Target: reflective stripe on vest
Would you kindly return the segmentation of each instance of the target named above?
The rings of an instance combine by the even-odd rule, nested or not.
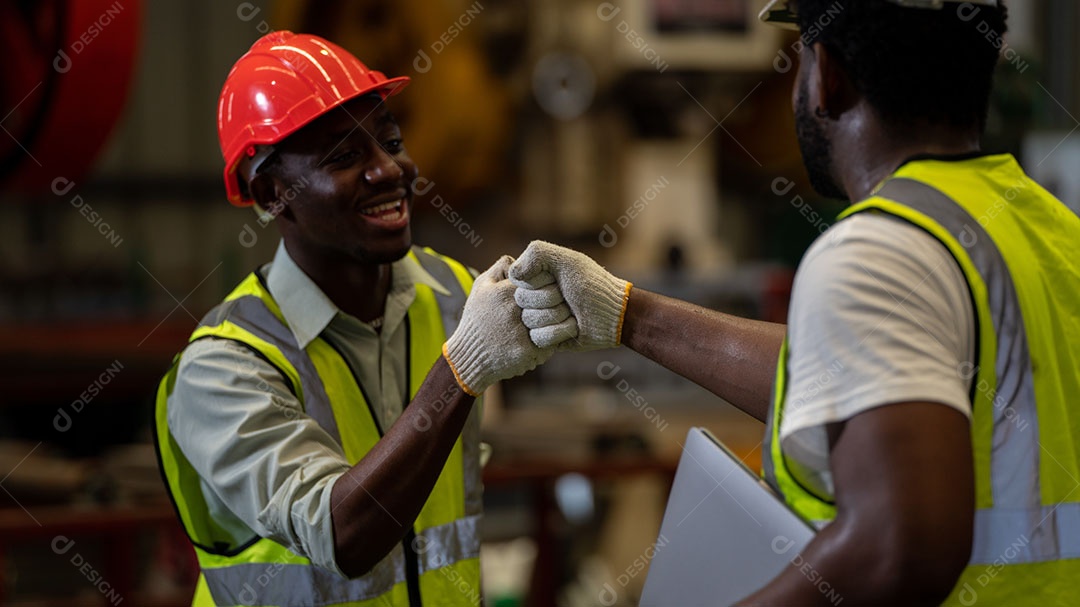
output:
[[[978,573],[971,565],[1001,566],[1022,563],[1039,563],[1080,557],[1080,503],[1064,501],[1044,506],[1040,486],[1040,456],[1054,457],[1039,443],[1039,420],[1033,366],[1022,312],[1013,279],[1000,251],[978,220],[946,194],[924,183],[907,178],[893,178],[869,201],[851,208],[841,219],[857,212],[879,210],[895,215],[925,229],[946,246],[963,269],[972,292],[980,333],[980,365],[970,364],[968,378],[974,375],[973,434],[976,464],[976,484],[980,492],[969,571]],[[820,523],[835,516],[834,506],[802,487],[786,468],[778,438],[785,400],[787,347],[785,340],[774,388],[774,405],[770,408],[763,459],[764,478],[797,510]],[[982,436],[979,423],[989,423]]]
[[[1027,336],[1013,280],[999,250],[979,222],[951,199],[931,186],[909,179],[892,179],[877,193],[878,197],[896,201],[936,221],[963,246],[985,285],[997,347],[994,364],[996,384],[992,392],[993,423],[990,482],[993,507],[976,509],[974,540],[971,563],[991,563],[1024,538],[1029,542],[1015,550],[1017,557],[1009,562],[1034,562],[1080,555],[1080,503],[1067,503],[1043,508],[1039,486],[1038,413],[1035,400],[1034,381]],[[1023,429],[1015,420],[1025,423]]]
[[[311,417],[340,445],[341,439],[325,388],[308,354],[299,347],[289,327],[269,309],[262,299],[255,295],[246,295],[227,302],[210,311],[200,323],[200,327],[217,327],[227,320],[265,341],[277,347],[285,358],[297,370],[303,390],[302,400],[306,414]]]
[[[284,605],[319,605],[325,603],[328,588],[334,588],[333,596],[335,601],[365,601],[387,594],[396,585],[406,582],[403,548],[397,544],[389,556],[378,563],[370,573],[354,580],[343,580],[335,574],[311,565],[259,562],[204,569],[203,573],[218,605],[261,605],[260,597],[271,597],[274,602]],[[426,529],[419,533],[413,543],[418,555],[421,574],[439,569],[449,564],[479,557],[478,516],[471,516],[442,526]]]
[[[410,562],[416,560],[419,594],[449,604],[475,604],[479,602],[478,523],[482,502],[479,459],[479,406],[474,407],[428,499],[406,537],[413,541],[406,547],[399,543],[386,558],[359,579],[347,580],[320,568],[271,540],[255,538],[227,553],[214,546],[218,535],[200,490],[192,487],[192,470],[167,431],[167,399],[174,383],[175,364],[159,388],[156,431],[163,472],[184,526],[195,545],[207,591],[215,605],[408,605],[410,600],[406,585]],[[359,460],[383,436],[377,418],[346,360],[328,341],[318,338],[301,350],[274,300],[256,274],[251,276],[204,318],[191,340],[209,336],[241,341],[278,369],[303,406],[305,412],[342,446],[351,463]],[[451,293],[447,296],[437,295],[428,285],[416,284],[417,294],[406,319],[409,335],[409,396],[411,400],[441,350],[442,340],[456,328],[472,279],[465,267],[432,251],[415,248],[408,254]],[[338,415],[352,421],[339,429]]]

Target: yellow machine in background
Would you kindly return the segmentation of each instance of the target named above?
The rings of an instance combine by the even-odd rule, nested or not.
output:
[[[450,0],[434,3],[421,0],[368,0],[311,2],[304,0],[281,0],[273,6],[272,24],[275,28],[316,34],[336,42],[383,72],[411,76],[412,95],[394,102],[394,111],[402,122],[407,146],[422,175],[436,185],[433,191],[456,205],[467,205],[470,197],[491,187],[495,176],[505,174],[507,146],[514,114],[507,88],[488,68],[487,55],[481,47],[488,19],[480,19],[488,9],[483,0]]]

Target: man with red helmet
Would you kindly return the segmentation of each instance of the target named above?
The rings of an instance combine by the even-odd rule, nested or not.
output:
[[[159,387],[156,411],[156,439],[163,476],[202,568],[194,605],[476,605],[480,602],[477,524],[481,508],[478,412],[473,400],[496,381],[529,371],[552,354],[530,342],[505,273],[512,259],[506,256],[476,279],[460,262],[411,245],[411,197],[418,170],[404,149],[398,124],[383,103],[409,82],[370,70],[345,50],[316,36],[278,32],[265,35],[234,65],[221,92],[218,121],[228,199],[237,206],[255,205],[274,217],[283,238],[273,262],[254,272],[205,317]]]

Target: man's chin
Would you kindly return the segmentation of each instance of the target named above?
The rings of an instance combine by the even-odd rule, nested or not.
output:
[[[376,264],[386,264],[398,261],[405,257],[410,251],[412,244],[410,236],[398,242],[398,243],[376,248],[362,247],[355,251],[354,257],[363,263]]]
[[[821,137],[813,139],[809,138],[800,139],[800,143],[804,165],[812,188],[816,193],[825,198],[843,200],[847,198],[847,194],[838,184],[831,174],[829,168],[830,145]]]

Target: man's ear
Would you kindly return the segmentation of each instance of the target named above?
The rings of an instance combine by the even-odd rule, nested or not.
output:
[[[816,42],[813,46],[814,63],[810,68],[808,87],[811,107],[820,117],[827,117],[835,120],[855,104],[857,96],[848,76],[845,68],[837,55],[820,42]]]
[[[251,197],[257,205],[264,209],[270,209],[274,207],[278,198],[277,193],[277,187],[275,181],[271,175],[264,173],[255,173],[247,184],[248,190]]]
[[[283,216],[290,216],[291,211],[288,206],[280,202],[282,189],[278,180],[268,173],[256,173],[247,185],[251,198],[260,208],[276,217]]]

